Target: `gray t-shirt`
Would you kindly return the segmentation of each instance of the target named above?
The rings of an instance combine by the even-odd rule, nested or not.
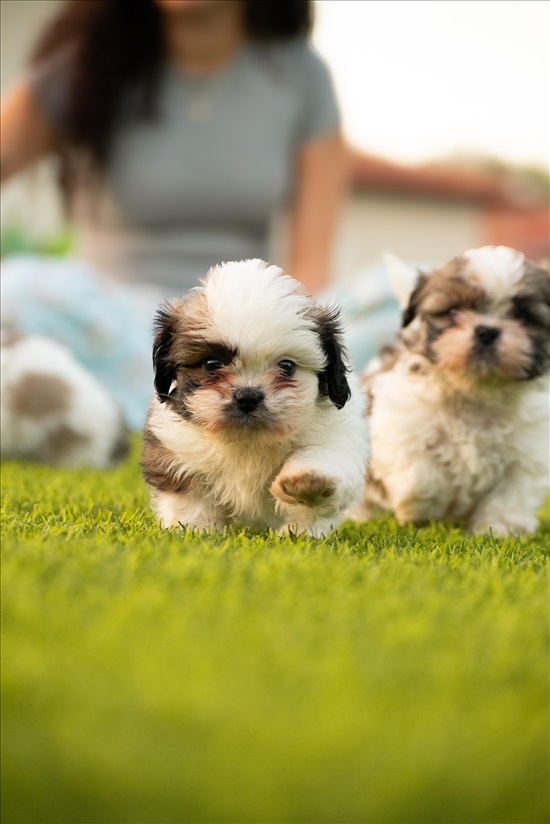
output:
[[[134,284],[157,285],[167,296],[180,293],[195,285],[210,266],[221,261],[254,257],[266,258],[270,220],[274,210],[290,198],[296,147],[339,127],[339,114],[331,79],[325,65],[303,38],[274,45],[246,45],[225,69],[205,76],[189,74],[170,62],[164,67],[159,90],[157,119],[148,122],[136,116],[132,98],[129,94],[115,132],[109,161],[102,179],[83,180],[77,188],[73,214],[77,228],[78,254],[108,277]],[[70,62],[68,50],[34,69],[29,80],[39,106],[62,135],[65,127],[64,99]]]

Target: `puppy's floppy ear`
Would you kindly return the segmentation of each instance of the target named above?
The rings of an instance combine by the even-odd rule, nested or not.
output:
[[[342,338],[342,331],[339,316],[339,309],[335,307],[325,308],[317,305],[314,310],[313,315],[317,328],[326,362],[325,368],[319,374],[319,386],[321,394],[326,394],[337,408],[341,409],[352,396],[346,376],[349,369],[347,362],[347,355]]]
[[[159,400],[163,403],[168,399],[171,385],[176,376],[177,371],[176,366],[170,359],[170,354],[175,332],[177,316],[176,305],[168,303],[159,308],[156,314],[154,324],[153,363],[155,373],[154,384]]]
[[[382,256],[393,291],[403,310],[402,324],[404,328],[415,318],[418,308],[420,292],[426,280],[426,275],[415,267],[403,261],[395,255],[385,252]]]

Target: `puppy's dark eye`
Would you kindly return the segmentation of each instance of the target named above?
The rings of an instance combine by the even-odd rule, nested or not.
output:
[[[441,319],[448,317],[452,318],[456,316],[459,310],[455,307],[450,307],[450,308],[442,310],[431,312],[429,314],[432,318]]]
[[[525,325],[545,325],[544,318],[545,317],[543,304],[536,305],[536,303],[518,296],[513,302],[512,317]]]
[[[276,364],[286,377],[291,377],[294,373],[296,368],[296,364],[292,361],[287,359],[283,359]]]
[[[202,363],[202,367],[204,371],[208,374],[212,374],[219,370],[219,369],[223,368],[224,364],[222,360],[214,357],[210,357],[205,359]]]

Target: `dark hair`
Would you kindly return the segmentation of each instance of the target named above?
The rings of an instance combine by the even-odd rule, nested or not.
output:
[[[71,0],[67,0],[61,11],[41,35],[31,55],[31,64],[35,64],[67,47],[74,51],[64,113],[66,130],[63,135],[62,162],[66,173],[68,164],[67,150],[84,148],[99,169],[105,165],[122,98],[129,89],[139,90],[140,115],[146,117],[154,114],[154,97],[165,50],[162,25],[162,12],[153,0]],[[245,31],[252,40],[277,41],[311,33],[313,19],[313,6],[310,0],[244,0]]]

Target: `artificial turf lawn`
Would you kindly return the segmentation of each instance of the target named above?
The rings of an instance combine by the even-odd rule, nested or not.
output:
[[[518,539],[472,538],[453,527],[398,528],[391,517],[344,527],[324,541],[236,531],[221,536],[159,531],[150,514],[140,475],[137,444],[127,463],[112,472],[66,471],[10,463],[3,466],[3,822],[543,822],[548,820],[549,729],[548,714],[548,511],[536,536]]]

